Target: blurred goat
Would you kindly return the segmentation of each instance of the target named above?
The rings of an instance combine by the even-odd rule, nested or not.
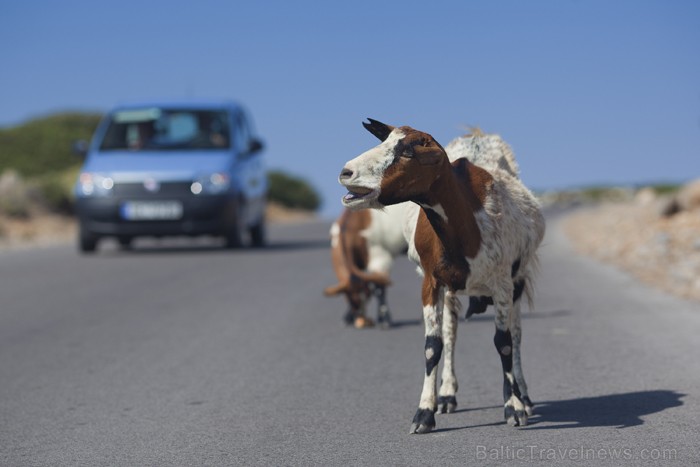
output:
[[[326,288],[324,292],[328,296],[344,294],[348,304],[348,310],[344,318],[346,323],[359,328],[371,327],[375,324],[366,315],[366,305],[373,294],[378,299],[377,323],[383,327],[391,327],[391,315],[386,299],[386,287],[390,284],[389,273],[395,257],[406,252],[407,244],[403,234],[403,218],[406,208],[403,204],[390,207],[383,211],[371,210],[352,211],[345,210],[331,228],[331,253],[334,270],[338,280],[338,284]]]

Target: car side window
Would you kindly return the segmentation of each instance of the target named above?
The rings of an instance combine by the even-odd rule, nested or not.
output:
[[[238,123],[239,129],[241,136],[241,143],[242,147],[241,150],[244,154],[250,152],[250,137],[251,139],[250,130],[248,126],[248,121],[241,112],[238,116]]]
[[[238,113],[234,116],[234,142],[236,150],[240,154],[246,154],[249,152],[250,144],[250,134],[246,119],[242,114]]]

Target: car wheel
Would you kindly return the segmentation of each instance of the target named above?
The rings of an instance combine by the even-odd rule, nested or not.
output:
[[[79,251],[82,253],[93,253],[96,251],[99,237],[91,233],[82,226],[81,225],[78,242]]]
[[[264,219],[250,229],[251,242],[252,246],[257,248],[264,247],[266,243],[266,232],[265,223]]]
[[[121,249],[126,250],[130,249],[131,247],[133,238],[131,237],[120,237],[118,238],[118,242],[119,244]]]
[[[233,229],[225,234],[225,248],[231,249],[240,248],[242,245],[242,237],[240,232],[237,228],[233,228]]]

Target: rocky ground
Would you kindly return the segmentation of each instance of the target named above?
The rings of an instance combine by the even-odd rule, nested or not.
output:
[[[623,269],[650,285],[687,299],[700,300],[700,180],[687,185],[672,198],[658,197],[650,190],[640,190],[632,200],[621,202],[607,203],[579,210],[566,220],[564,229],[576,249],[580,252]]]
[[[48,246],[75,240],[77,233],[76,224],[73,218],[56,214],[42,213],[20,218],[5,216],[0,216],[0,251],[5,250]]]

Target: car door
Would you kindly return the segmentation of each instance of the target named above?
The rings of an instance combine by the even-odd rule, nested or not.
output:
[[[253,139],[249,122],[245,114],[239,111],[234,117],[234,139],[238,155],[241,186],[247,204],[246,208],[246,221],[247,225],[253,225],[262,220],[264,212],[266,193],[266,184],[265,173],[261,151],[253,149]]]

